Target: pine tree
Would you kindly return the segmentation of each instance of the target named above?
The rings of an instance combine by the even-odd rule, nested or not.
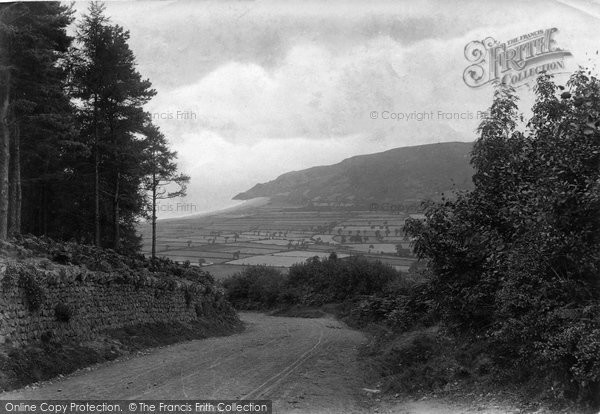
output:
[[[9,233],[19,233],[21,229],[23,192],[22,179],[22,161],[31,155],[32,144],[44,129],[52,128],[68,101],[63,89],[65,73],[61,64],[71,41],[65,29],[72,20],[72,9],[57,2],[32,2],[0,4],[0,44],[2,48],[0,55],[0,88],[2,92],[2,103],[0,107],[1,132],[0,139],[0,239],[6,238]]]
[[[189,176],[179,173],[175,161],[177,153],[169,150],[166,138],[158,128],[152,124],[148,124],[144,132],[146,137],[146,156],[145,167],[147,175],[145,188],[150,194],[152,237],[152,247],[151,251],[152,259],[156,258],[156,226],[157,216],[156,212],[157,200],[174,198],[186,195],[186,187],[190,180]],[[168,191],[173,188],[175,186],[175,191]]]
[[[142,176],[139,167],[141,153],[130,150],[140,145],[136,141],[148,116],[142,108],[155,94],[149,81],[142,78],[135,68],[135,58],[128,45],[129,33],[118,25],[112,25],[104,15],[104,6],[98,3],[91,3],[88,14],[78,28],[77,40],[81,46],[74,73],[75,97],[81,101],[80,116],[83,142],[90,146],[92,171],[87,172],[93,179],[93,232],[95,245],[111,244],[114,249],[119,249],[124,237],[135,237],[132,233],[132,221],[144,210],[143,195],[140,190]],[[129,228],[127,236],[121,232]],[[106,228],[103,236],[100,228]]]

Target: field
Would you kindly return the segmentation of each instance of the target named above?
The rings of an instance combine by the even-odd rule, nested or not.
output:
[[[201,266],[218,279],[222,279],[242,270],[248,266],[261,264],[276,267],[285,272],[295,263],[301,263],[314,256],[326,259],[333,251],[341,258],[358,255],[388,264],[402,271],[406,271],[416,259],[410,252],[410,242],[405,239],[402,229],[408,214],[372,211],[324,211],[268,206],[199,217],[191,217],[179,219],[159,220],[157,224],[157,256],[168,257],[179,262],[189,261],[192,265]],[[149,255],[151,250],[151,237],[150,226],[146,223],[141,226],[144,254]]]

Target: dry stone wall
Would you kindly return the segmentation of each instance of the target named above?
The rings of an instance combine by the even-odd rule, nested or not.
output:
[[[81,266],[48,264],[43,261],[24,263],[0,262],[0,343],[17,347],[42,341],[88,340],[105,330],[148,323],[165,322],[190,322],[198,319],[228,316],[235,318],[233,311],[221,292],[212,285],[197,283],[186,280],[171,279],[167,280],[155,277],[150,274],[134,274],[124,275],[118,272],[91,271]]]

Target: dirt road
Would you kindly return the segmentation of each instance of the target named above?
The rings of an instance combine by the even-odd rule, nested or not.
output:
[[[346,413],[365,412],[365,407],[356,399],[361,397],[361,373],[356,361],[357,349],[365,339],[359,332],[351,330],[332,318],[311,319],[272,317],[254,313],[243,313],[239,316],[247,325],[246,331],[237,335],[188,342],[154,350],[145,355],[100,365],[89,371],[84,371],[35,389],[28,388],[0,395],[0,399],[243,399],[272,399],[275,413]]]
[[[357,356],[358,348],[366,339],[360,332],[349,329],[333,318],[306,319],[298,318],[272,317],[256,313],[243,313],[239,315],[246,325],[246,331],[236,335],[188,342],[152,350],[146,354],[105,363],[36,388],[31,387],[0,395],[0,400],[15,399],[272,399],[274,413],[346,414],[359,413],[428,414],[460,414],[464,413],[495,414],[520,412],[514,408],[452,404],[442,401],[397,401],[387,398],[380,402],[364,393],[363,387],[372,388],[363,383]]]

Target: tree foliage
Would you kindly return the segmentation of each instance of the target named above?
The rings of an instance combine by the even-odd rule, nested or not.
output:
[[[120,26],[111,24],[104,15],[104,6],[98,3],[91,3],[88,13],[78,27],[77,39],[79,48],[73,59],[73,93],[78,102],[78,120],[80,124],[80,141],[89,148],[89,157],[80,167],[79,172],[88,179],[88,188],[93,188],[93,195],[88,196],[92,202],[87,210],[93,212],[88,222],[93,223],[94,241],[96,245],[110,245],[118,250],[122,243],[134,240],[129,222],[144,209],[144,195],[140,190],[143,174],[139,167],[142,162],[141,144],[136,134],[140,134],[149,115],[142,108],[155,94],[150,82],[142,78],[135,66],[135,58],[128,45],[129,33]]]
[[[64,91],[67,74],[64,63],[72,39],[66,34],[66,28],[72,20],[72,12],[70,8],[57,2],[32,2],[28,3],[7,3],[0,5],[0,66],[3,104],[2,115],[2,149],[0,175],[0,238],[6,237],[8,233],[18,233],[21,229],[21,222],[26,232],[32,228],[45,226],[44,216],[39,210],[39,206],[52,209],[46,198],[48,191],[52,191],[50,180],[59,181],[62,164],[62,155],[68,151],[64,143],[73,133],[72,110],[69,98]],[[22,221],[22,209],[26,213]]]
[[[159,128],[150,123],[142,130],[145,137],[145,150],[144,154],[143,167],[146,174],[144,178],[144,188],[148,192],[150,199],[152,236],[151,255],[153,259],[156,257],[156,236],[157,214],[157,202],[160,200],[178,197],[186,195],[186,187],[190,180],[189,176],[178,172],[177,166],[175,162],[176,152],[170,150],[166,138]]]
[[[566,86],[557,86],[550,75],[542,74],[537,81],[532,117],[522,130],[518,126],[521,120],[517,110],[517,94],[506,85],[497,85],[489,117],[482,122],[472,156],[475,190],[459,194],[456,200],[425,204],[426,222],[408,221],[405,230],[414,240],[414,249],[420,258],[427,260],[431,273],[431,286],[445,322],[455,333],[469,337],[474,341],[490,341],[497,363],[559,382],[565,395],[596,398],[600,391],[600,81],[583,68],[572,75]]]
[[[344,259],[340,259],[333,253],[326,260],[315,256],[304,263],[293,264],[287,275],[282,274],[279,270],[265,266],[252,266],[224,281],[224,286],[230,301],[235,305],[242,308],[269,308],[294,304],[317,306],[327,303],[350,301],[362,295],[374,295],[384,292],[391,283],[400,279],[400,274],[390,266],[377,261],[371,261],[359,256]]]
[[[0,240],[12,234],[23,232],[109,247],[126,253],[138,250],[140,240],[135,230],[137,220],[148,216],[149,195],[148,176],[158,175],[158,187],[170,180],[185,184],[189,178],[177,172],[176,154],[169,149],[167,140],[151,122],[144,106],[155,94],[150,82],[138,72],[134,54],[129,46],[129,32],[106,17],[102,3],[93,2],[78,23],[75,37],[68,36],[66,29],[73,20],[71,7],[55,2],[19,2],[0,4]]]

